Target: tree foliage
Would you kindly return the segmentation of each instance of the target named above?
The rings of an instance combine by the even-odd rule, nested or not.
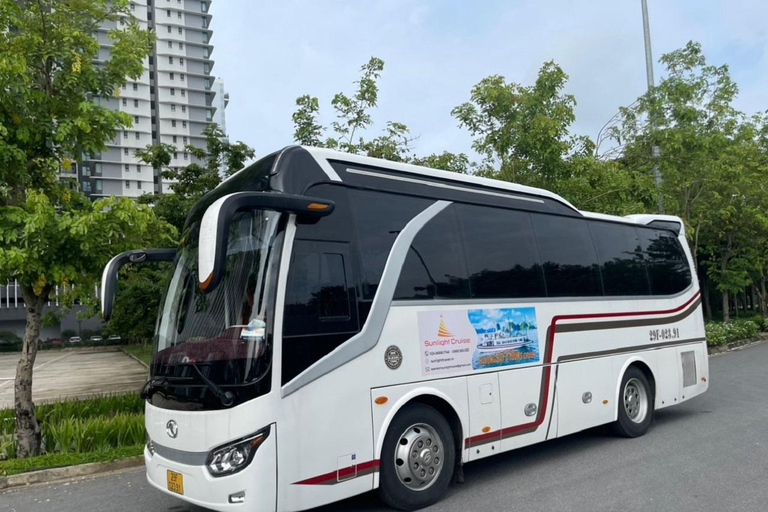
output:
[[[15,383],[15,401],[19,457],[39,454],[41,439],[31,395],[33,372],[43,306],[57,287],[63,291],[58,300],[65,303],[77,297],[89,298],[108,253],[148,244],[164,244],[176,235],[171,225],[158,221],[151,210],[126,199],[106,199],[91,203],[68,183],[60,181],[58,172],[80,162],[82,154],[101,151],[117,130],[131,125],[131,117],[102,104],[100,100],[116,97],[127,78],[137,79],[143,72],[143,61],[150,51],[154,36],[143,30],[131,16],[127,0],[29,1],[0,0],[0,165],[0,276],[18,280],[27,310],[27,325]],[[93,35],[103,22],[124,19],[123,28],[108,31],[112,57],[97,63],[100,45]]]

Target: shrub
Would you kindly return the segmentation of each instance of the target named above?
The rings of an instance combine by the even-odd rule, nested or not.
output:
[[[707,342],[709,346],[719,346],[753,337],[760,331],[760,324],[750,320],[736,320],[727,323],[721,322],[710,322],[705,325]]]
[[[19,344],[19,345],[23,342],[22,338],[13,332],[6,330],[0,330],[0,344]]]

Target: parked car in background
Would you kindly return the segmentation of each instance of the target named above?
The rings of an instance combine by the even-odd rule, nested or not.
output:
[[[81,343],[82,341],[81,337],[77,336],[73,336],[69,338],[69,343]]]
[[[103,337],[99,335],[94,335],[90,337],[88,341],[92,343],[96,343],[101,342],[103,341]]]
[[[46,343],[57,345],[60,345],[62,342],[63,341],[59,338],[49,338],[45,340],[45,344]]]
[[[109,335],[107,339],[108,342],[114,342],[121,341],[121,339],[120,335]]]

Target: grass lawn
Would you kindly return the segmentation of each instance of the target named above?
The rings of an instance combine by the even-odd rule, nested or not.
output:
[[[144,445],[135,445],[94,452],[78,453],[53,453],[25,459],[16,459],[0,461],[0,476],[8,476],[32,471],[96,462],[106,462],[141,455],[143,451]]]
[[[136,357],[148,365],[150,364],[151,357],[152,353],[152,346],[150,345],[145,346],[141,345],[126,345],[121,347],[124,351]]]

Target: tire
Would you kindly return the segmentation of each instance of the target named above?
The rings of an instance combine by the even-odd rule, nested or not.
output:
[[[380,461],[380,479],[378,492],[380,499],[392,508],[409,511],[420,509],[438,501],[445,492],[452,480],[455,462],[455,450],[453,433],[446,419],[434,408],[424,404],[416,403],[404,407],[395,417],[391,423],[384,440]]]
[[[648,431],[653,419],[655,399],[650,385],[644,373],[638,367],[630,366],[623,376],[620,389],[618,403],[618,419],[613,425],[614,431],[621,437],[634,438],[642,436]]]

